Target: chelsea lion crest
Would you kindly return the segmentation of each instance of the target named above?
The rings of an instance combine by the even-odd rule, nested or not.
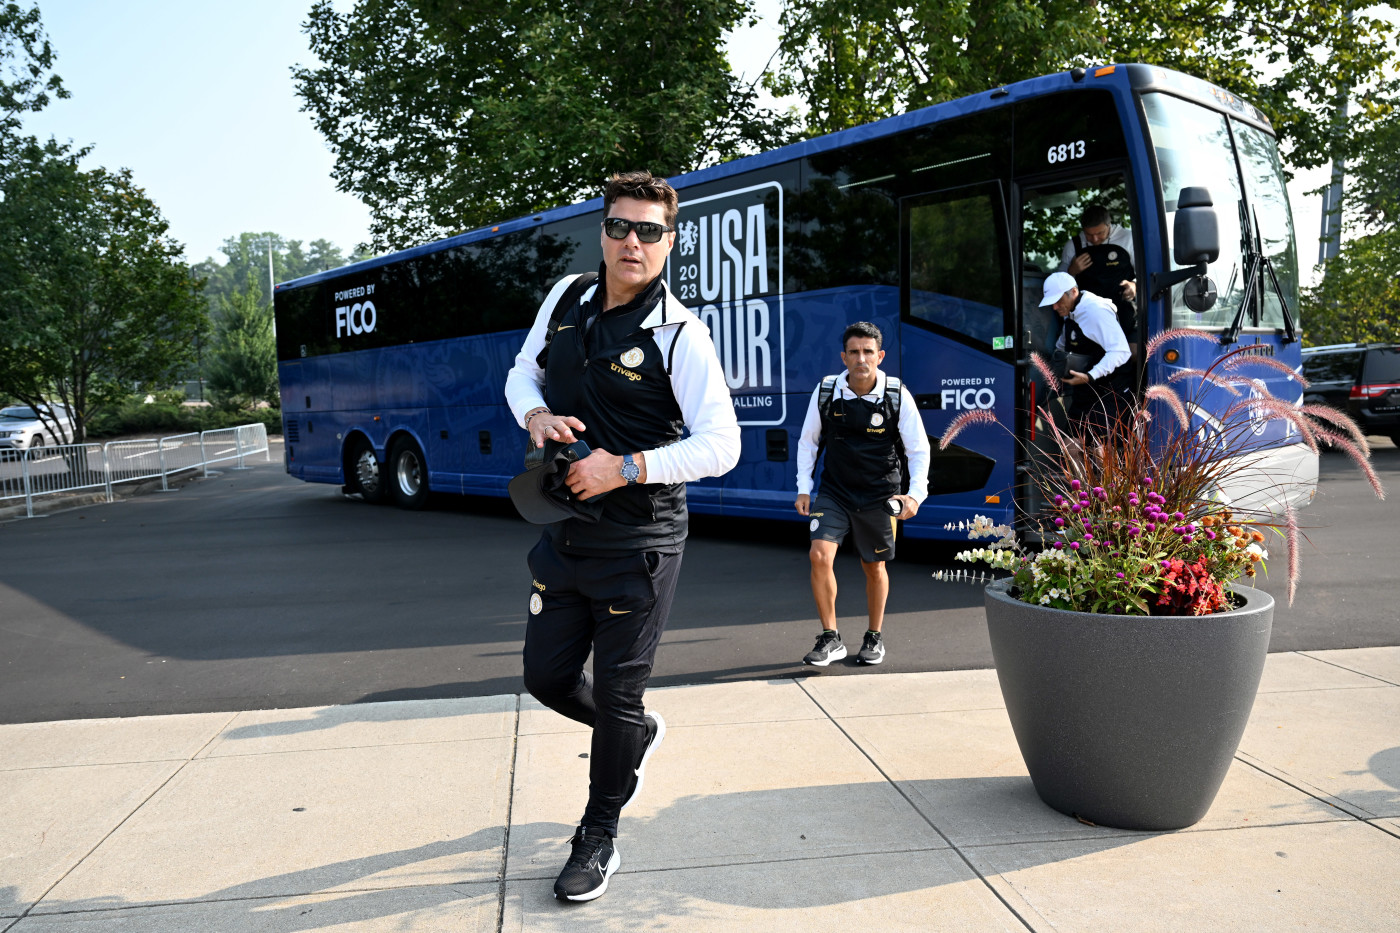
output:
[[[637,367],[644,361],[644,353],[640,348],[634,347],[621,354],[620,360],[623,365],[629,367]]]
[[[534,615],[540,614],[542,607],[542,599],[539,593],[534,593],[530,595],[529,604],[529,612]]]
[[[882,425],[884,421],[884,416],[879,412],[875,412],[871,414],[870,425],[874,427],[878,427]]]

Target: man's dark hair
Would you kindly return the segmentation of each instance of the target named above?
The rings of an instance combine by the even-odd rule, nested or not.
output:
[[[606,215],[617,200],[624,197],[663,204],[664,217],[666,226],[674,226],[678,213],[678,195],[665,179],[654,176],[648,171],[641,170],[628,172],[615,173],[611,176],[604,189],[604,207]]]
[[[879,328],[871,322],[861,321],[849,325],[842,334],[842,351],[846,350],[848,342],[852,337],[874,339],[877,349],[883,349],[883,336]]]
[[[1105,206],[1095,204],[1086,208],[1081,217],[1081,225],[1084,230],[1104,225],[1111,225],[1111,214]]]

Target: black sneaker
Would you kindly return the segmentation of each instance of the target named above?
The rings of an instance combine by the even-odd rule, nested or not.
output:
[[[885,650],[880,632],[866,631],[862,646],[856,657],[857,664],[879,665],[884,660]]]
[[[833,661],[842,659],[847,656],[847,650],[842,642],[838,631],[823,630],[813,649],[804,656],[802,663],[808,665],[824,667]]]
[[[659,713],[647,711],[645,715],[647,719],[647,737],[646,744],[639,763],[634,771],[634,783],[630,792],[622,805],[621,809],[625,810],[637,797],[643,786],[645,771],[648,760],[660,744],[666,732],[665,722]]]
[[[571,839],[572,853],[554,885],[555,898],[576,901],[588,901],[600,897],[606,890],[609,878],[620,865],[620,858],[612,838],[601,830],[580,826]]]

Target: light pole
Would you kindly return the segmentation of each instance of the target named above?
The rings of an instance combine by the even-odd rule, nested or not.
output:
[[[255,247],[266,246],[268,255],[268,265],[269,287],[267,299],[270,305],[273,301],[273,294],[275,288],[273,266],[273,249],[283,245],[279,237],[269,235],[262,237],[255,238],[252,242]]]

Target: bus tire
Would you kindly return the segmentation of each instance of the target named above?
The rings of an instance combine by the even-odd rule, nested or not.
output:
[[[376,503],[383,501],[386,494],[386,485],[383,471],[368,440],[358,435],[349,446],[346,458],[346,476],[347,484],[360,494],[365,502]]]
[[[427,502],[429,491],[428,474],[426,460],[418,444],[411,437],[403,436],[394,441],[390,448],[389,465],[387,483],[391,495],[400,508],[411,510],[421,510]]]

